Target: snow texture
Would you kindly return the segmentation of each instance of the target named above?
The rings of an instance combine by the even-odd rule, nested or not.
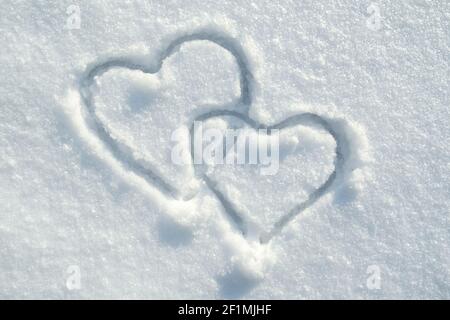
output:
[[[450,299],[450,65],[450,3],[446,1],[263,1],[137,1],[20,1],[2,0],[0,4],[0,237],[0,298],[76,299],[83,298],[163,299],[168,298],[308,299],[331,298],[384,299],[401,298]],[[257,130],[280,129],[280,164],[276,175],[261,175],[258,165],[222,165],[194,164],[194,121],[202,121],[204,128],[241,129],[261,139],[274,139]],[[171,159],[177,142],[184,165],[175,164]]]

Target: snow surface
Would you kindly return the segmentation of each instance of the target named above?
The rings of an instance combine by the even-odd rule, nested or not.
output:
[[[450,65],[450,3],[446,1],[211,1],[45,1],[0,1],[0,298],[243,298],[292,299],[323,298],[450,298]],[[262,176],[251,166],[198,167],[190,164],[189,142],[192,122],[201,116],[212,127],[250,127],[250,123],[274,127],[289,118],[300,122],[280,130],[280,169],[276,176]],[[181,166],[172,163],[173,133],[176,129],[188,164]],[[80,8],[80,28],[70,28],[71,4]],[[380,10],[379,26],[372,24],[374,6]],[[379,286],[373,287],[373,270],[378,270]],[[68,285],[73,276],[79,276],[79,286]],[[232,215],[235,209],[242,220]]]

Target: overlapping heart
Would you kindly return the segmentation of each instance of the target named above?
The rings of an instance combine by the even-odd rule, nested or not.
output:
[[[91,88],[96,78],[113,68],[123,68],[131,70],[139,70],[148,74],[156,74],[161,68],[164,60],[171,55],[184,43],[192,41],[209,41],[223,48],[232,54],[239,68],[241,95],[236,105],[229,109],[211,111],[197,116],[194,121],[204,121],[225,116],[237,118],[255,129],[263,128],[268,130],[275,129],[284,130],[298,125],[319,127],[330,134],[335,141],[336,145],[334,164],[334,170],[323,183],[310,194],[307,199],[298,203],[281,217],[268,231],[260,235],[260,243],[267,243],[277,234],[293,219],[329,191],[342,171],[348,154],[348,144],[347,137],[336,130],[331,120],[313,113],[303,113],[292,116],[276,124],[268,126],[253,120],[249,115],[249,109],[252,103],[254,80],[253,76],[248,67],[248,61],[243,49],[234,39],[225,35],[213,34],[206,32],[196,32],[176,39],[165,49],[152,67],[136,63],[129,59],[123,58],[112,59],[95,65],[87,70],[80,83],[79,89],[91,125],[99,137],[117,159],[126,163],[135,173],[140,175],[168,196],[178,198],[183,193],[172,185],[168,180],[140,162],[134,157],[131,147],[120,142],[112,137],[104,124],[96,114]],[[243,234],[247,234],[246,221],[236,208],[233,199],[229,199],[217,186],[217,182],[196,167],[196,173],[206,184],[219,200],[230,219]],[[192,140],[194,128],[192,124],[190,131]],[[193,148],[190,154],[193,160]]]

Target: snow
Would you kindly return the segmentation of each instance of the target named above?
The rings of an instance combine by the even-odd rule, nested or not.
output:
[[[127,298],[172,298],[307,299],[330,298],[450,298],[450,101],[449,96],[450,4],[444,1],[226,1],[1,1],[0,6],[0,108],[0,298]],[[244,129],[262,139],[273,139],[256,130],[261,127],[280,128],[280,164],[276,175],[261,175],[259,165],[193,165],[189,148],[193,120],[203,120],[205,128]],[[177,142],[184,165],[174,164],[171,155]]]

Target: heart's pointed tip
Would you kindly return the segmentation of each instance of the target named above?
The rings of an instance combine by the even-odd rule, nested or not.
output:
[[[270,233],[268,232],[264,232],[260,235],[259,240],[260,244],[265,245],[269,243],[271,239],[272,238]]]
[[[177,200],[185,202],[188,202],[192,200],[198,195],[199,191],[200,191],[198,186],[193,187],[195,188],[191,188],[182,192],[179,192],[178,197],[177,195]]]

